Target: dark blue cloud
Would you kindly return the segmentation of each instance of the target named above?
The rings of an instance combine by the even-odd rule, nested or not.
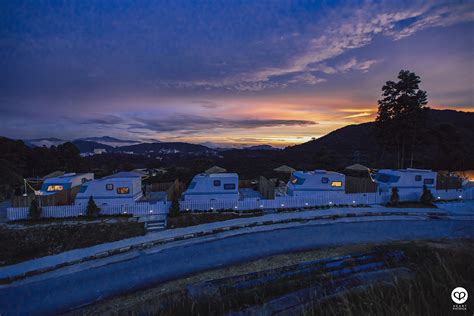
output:
[[[309,1],[143,1],[34,1],[12,0],[0,3],[0,114],[11,119],[0,133],[11,134],[18,122],[23,122],[17,133],[48,133],[51,122],[62,120],[70,134],[80,133],[79,125],[89,125],[93,128],[122,127],[129,123],[127,113],[135,111],[138,103],[132,100],[154,100],[148,108],[158,114],[163,111],[164,98],[182,98],[181,105],[191,105],[199,116],[199,111],[222,111],[221,98],[258,97],[281,95],[325,95],[329,97],[375,101],[382,83],[391,78],[402,68],[412,69],[421,75],[435,103],[449,106],[472,107],[472,71],[469,76],[469,61],[473,59],[473,2],[455,1],[414,2],[410,1],[364,1],[348,3],[344,1],[319,2]],[[177,106],[175,115],[187,114]],[[437,66],[443,68],[443,73],[436,72]],[[222,117],[223,111],[210,117]]]

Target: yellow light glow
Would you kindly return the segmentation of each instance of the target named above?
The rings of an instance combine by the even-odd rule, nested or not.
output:
[[[62,191],[63,190],[63,186],[61,185],[49,185],[47,189],[48,192],[58,191]]]

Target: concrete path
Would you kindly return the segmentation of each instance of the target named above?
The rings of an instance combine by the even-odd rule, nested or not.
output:
[[[204,237],[193,242],[180,245],[156,247],[154,251],[139,252],[125,260],[74,272],[67,273],[63,272],[31,282],[21,282],[0,287],[0,315],[27,314],[50,314],[62,312],[105,298],[144,288],[206,270],[234,264],[272,255],[324,247],[352,244],[407,240],[450,238],[474,238],[474,221],[436,220],[401,220],[399,221],[383,221],[329,224],[325,225],[307,225],[219,238],[219,234],[213,237]],[[78,269],[74,266],[66,269]]]
[[[357,221],[361,218],[371,217],[369,220],[388,220],[407,219],[414,216],[426,216],[432,214],[446,215],[448,211],[435,209],[396,209],[380,207],[370,207],[368,208],[335,208],[320,210],[309,210],[297,212],[276,213],[255,217],[239,218],[231,220],[198,225],[189,227],[165,230],[143,236],[135,237],[113,242],[101,244],[86,248],[72,250],[55,255],[39,258],[0,268],[0,283],[10,282],[34,275],[58,269],[66,266],[124,253],[133,250],[148,248],[159,244],[170,243],[179,240],[194,238],[206,235],[210,235],[229,230],[239,230],[241,234],[249,231],[240,231],[244,228],[251,227],[257,232],[263,230],[255,226],[270,226],[264,230],[271,230],[273,224],[288,224],[293,222],[323,220],[334,216],[347,217],[347,221]]]
[[[388,208],[381,206],[362,208],[334,208],[319,210],[308,210],[296,212],[276,213],[255,217],[242,218],[181,228],[165,230],[143,236],[130,238],[114,242],[101,244],[83,249],[77,249],[54,255],[31,260],[13,265],[0,268],[0,281],[4,283],[19,280],[30,276],[44,273],[72,265],[124,253],[134,250],[138,250],[176,241],[214,234],[230,230],[237,230],[239,234],[257,231],[271,230],[274,224],[297,223],[301,221],[318,220],[323,224],[327,222],[323,219],[337,215],[346,219],[342,222],[353,222],[361,220],[397,220],[420,216],[425,217],[429,214],[436,214],[460,220],[474,218],[474,201],[466,202],[443,203],[441,208],[428,209],[424,208]],[[242,230],[249,227],[254,227],[250,230]],[[265,228],[254,226],[270,226]],[[295,224],[286,226],[299,226]]]

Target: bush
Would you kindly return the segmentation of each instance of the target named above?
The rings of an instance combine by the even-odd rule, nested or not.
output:
[[[169,212],[169,216],[172,217],[176,217],[180,215],[180,207],[178,199],[178,194],[174,193],[176,194],[173,195],[172,202]]]
[[[434,200],[434,198],[430,190],[424,184],[423,188],[423,192],[420,199],[420,202],[425,205],[432,205]]]
[[[98,207],[97,206],[92,196],[90,196],[86,210],[86,213],[88,217],[96,217],[98,216],[100,212],[100,208]]]
[[[36,199],[33,199],[30,205],[29,210],[28,217],[32,220],[39,220],[41,217],[42,209],[40,208]]]
[[[390,204],[391,205],[395,206],[399,204],[400,198],[399,199],[398,189],[397,187],[393,187],[391,191]]]

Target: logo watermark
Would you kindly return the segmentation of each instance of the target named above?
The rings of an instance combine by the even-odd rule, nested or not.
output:
[[[468,293],[466,289],[462,287],[458,287],[454,289],[453,290],[451,294],[451,298],[455,304],[453,306],[453,310],[467,310],[467,307],[464,303],[467,301],[468,297]]]

